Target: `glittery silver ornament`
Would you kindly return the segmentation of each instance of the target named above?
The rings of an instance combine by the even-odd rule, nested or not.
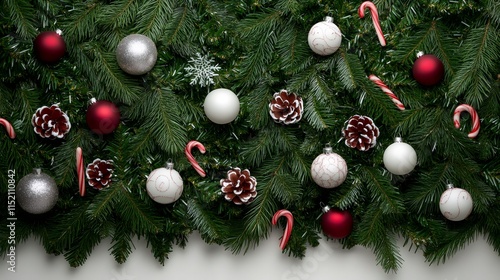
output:
[[[16,189],[16,196],[17,202],[22,209],[31,214],[41,214],[50,211],[55,205],[58,199],[58,189],[55,180],[47,174],[43,173],[40,168],[35,168],[32,173],[25,176],[18,182]]]
[[[141,75],[150,71],[155,65],[157,58],[157,50],[153,41],[146,36],[139,34],[131,34],[121,40],[117,47],[116,53],[117,61],[121,69],[127,73],[133,75]]]

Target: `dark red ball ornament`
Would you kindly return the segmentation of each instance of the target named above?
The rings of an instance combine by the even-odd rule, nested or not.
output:
[[[66,49],[66,45],[64,40],[61,35],[57,32],[53,31],[46,31],[39,34],[35,39],[33,43],[34,51],[37,58],[41,61],[45,63],[53,63],[57,62],[64,56]]]
[[[327,205],[322,208],[324,214],[322,215],[321,220],[321,225],[324,233],[328,236],[335,239],[339,239],[344,238],[351,234],[353,227],[353,218],[351,213],[347,210],[341,210],[337,208],[330,209]]]
[[[415,62],[412,69],[413,76],[417,82],[425,86],[432,86],[437,84],[443,79],[444,75],[444,66],[442,62],[437,57],[433,55],[428,54],[426,55],[421,55]]]
[[[100,135],[112,133],[119,125],[120,121],[120,114],[119,110],[115,104],[111,102],[104,100],[96,101],[93,99],[91,104],[88,109],[86,115],[86,120],[89,127],[92,131]]]

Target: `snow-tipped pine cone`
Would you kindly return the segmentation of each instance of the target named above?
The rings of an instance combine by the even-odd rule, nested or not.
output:
[[[256,178],[250,175],[250,171],[246,169],[242,171],[237,167],[232,169],[227,172],[227,179],[220,179],[221,190],[224,194],[226,200],[231,201],[237,205],[247,204],[253,201],[257,194],[256,187],[257,183]]]
[[[379,130],[370,117],[358,115],[353,115],[347,122],[346,126],[342,132],[345,139],[345,144],[351,148],[355,148],[361,151],[367,151],[376,145],[376,141],[379,134]]]
[[[274,93],[273,98],[269,105],[270,110],[269,112],[274,121],[277,122],[287,124],[292,124],[296,123],[301,120],[303,111],[303,103],[302,98],[298,96],[294,93],[290,93],[284,89],[279,92]]]
[[[102,189],[107,187],[110,185],[114,169],[113,160],[107,160],[95,159],[92,163],[88,164],[86,170],[86,175],[89,185],[96,189]]]
[[[70,131],[71,125],[69,118],[59,107],[57,104],[55,104],[49,107],[47,106],[43,106],[37,109],[32,118],[32,124],[34,128],[35,133],[44,138],[54,139],[58,138],[62,138]]]

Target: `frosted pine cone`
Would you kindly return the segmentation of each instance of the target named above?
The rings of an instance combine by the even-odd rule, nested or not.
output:
[[[256,189],[257,182],[255,177],[250,176],[250,171],[246,169],[242,171],[237,167],[227,172],[227,179],[220,179],[221,190],[225,195],[225,199],[229,201],[233,201],[236,205],[247,204],[253,201],[257,194]]]
[[[102,189],[108,186],[111,182],[112,175],[114,170],[113,161],[111,160],[106,160],[96,159],[91,163],[87,165],[86,172],[86,176],[88,180],[89,185],[96,189]]]
[[[376,145],[376,141],[379,134],[379,130],[371,118],[366,116],[354,115],[347,122],[347,126],[342,132],[345,139],[345,144],[351,148],[355,148],[361,151],[367,151]]]
[[[70,130],[71,124],[67,115],[63,112],[61,110],[57,104],[55,104],[49,107],[43,106],[37,109],[32,118],[32,124],[34,128],[35,133],[44,138],[54,139],[57,138],[63,138]]]
[[[269,105],[270,110],[270,114],[274,121],[286,124],[292,124],[297,123],[301,119],[303,111],[303,103],[302,98],[298,96],[294,93],[288,93],[288,91],[283,89],[279,92],[274,93],[273,98]]]

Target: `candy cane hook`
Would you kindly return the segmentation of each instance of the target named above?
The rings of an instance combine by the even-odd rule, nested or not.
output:
[[[84,162],[82,149],[79,147],[77,147],[76,152],[76,166],[78,179],[79,189],[80,196],[85,196],[85,190],[86,192],[85,185],[85,177]]]
[[[8,135],[11,139],[14,139],[16,136],[15,132],[12,125],[6,120],[2,118],[0,118],[0,124],[4,126],[7,131]]]
[[[393,102],[397,107],[397,108],[401,110],[405,110],[405,106],[404,105],[394,93],[390,90],[386,84],[381,81],[378,77],[374,75],[370,75],[369,78],[369,79],[377,85]]]
[[[367,8],[370,10],[371,15],[373,24],[374,24],[375,30],[381,45],[385,47],[386,43],[382,29],[379,22],[378,13],[376,6],[371,2],[369,1],[364,1],[360,6],[358,10],[359,17],[362,18],[365,16],[364,10]]]
[[[293,216],[291,212],[287,210],[283,209],[278,211],[273,215],[272,222],[273,225],[276,225],[279,218],[279,217],[284,216],[286,217],[287,221],[283,236],[280,242],[280,246],[281,250],[284,250],[289,239],[290,238],[293,226]]]
[[[200,176],[205,177],[206,175],[205,171],[203,170],[194,157],[191,152],[192,148],[194,147],[198,148],[200,152],[204,154],[206,151],[205,147],[200,142],[196,141],[192,140],[194,141],[189,141],[185,148],[185,154],[187,158],[190,163]]]
[[[465,104],[461,104],[455,109],[453,117],[455,127],[458,128],[460,127],[460,116],[463,111],[467,111],[471,116],[473,124],[473,125],[472,129],[468,135],[469,138],[474,138],[478,135],[480,128],[480,121],[477,113],[474,108],[469,105]]]

